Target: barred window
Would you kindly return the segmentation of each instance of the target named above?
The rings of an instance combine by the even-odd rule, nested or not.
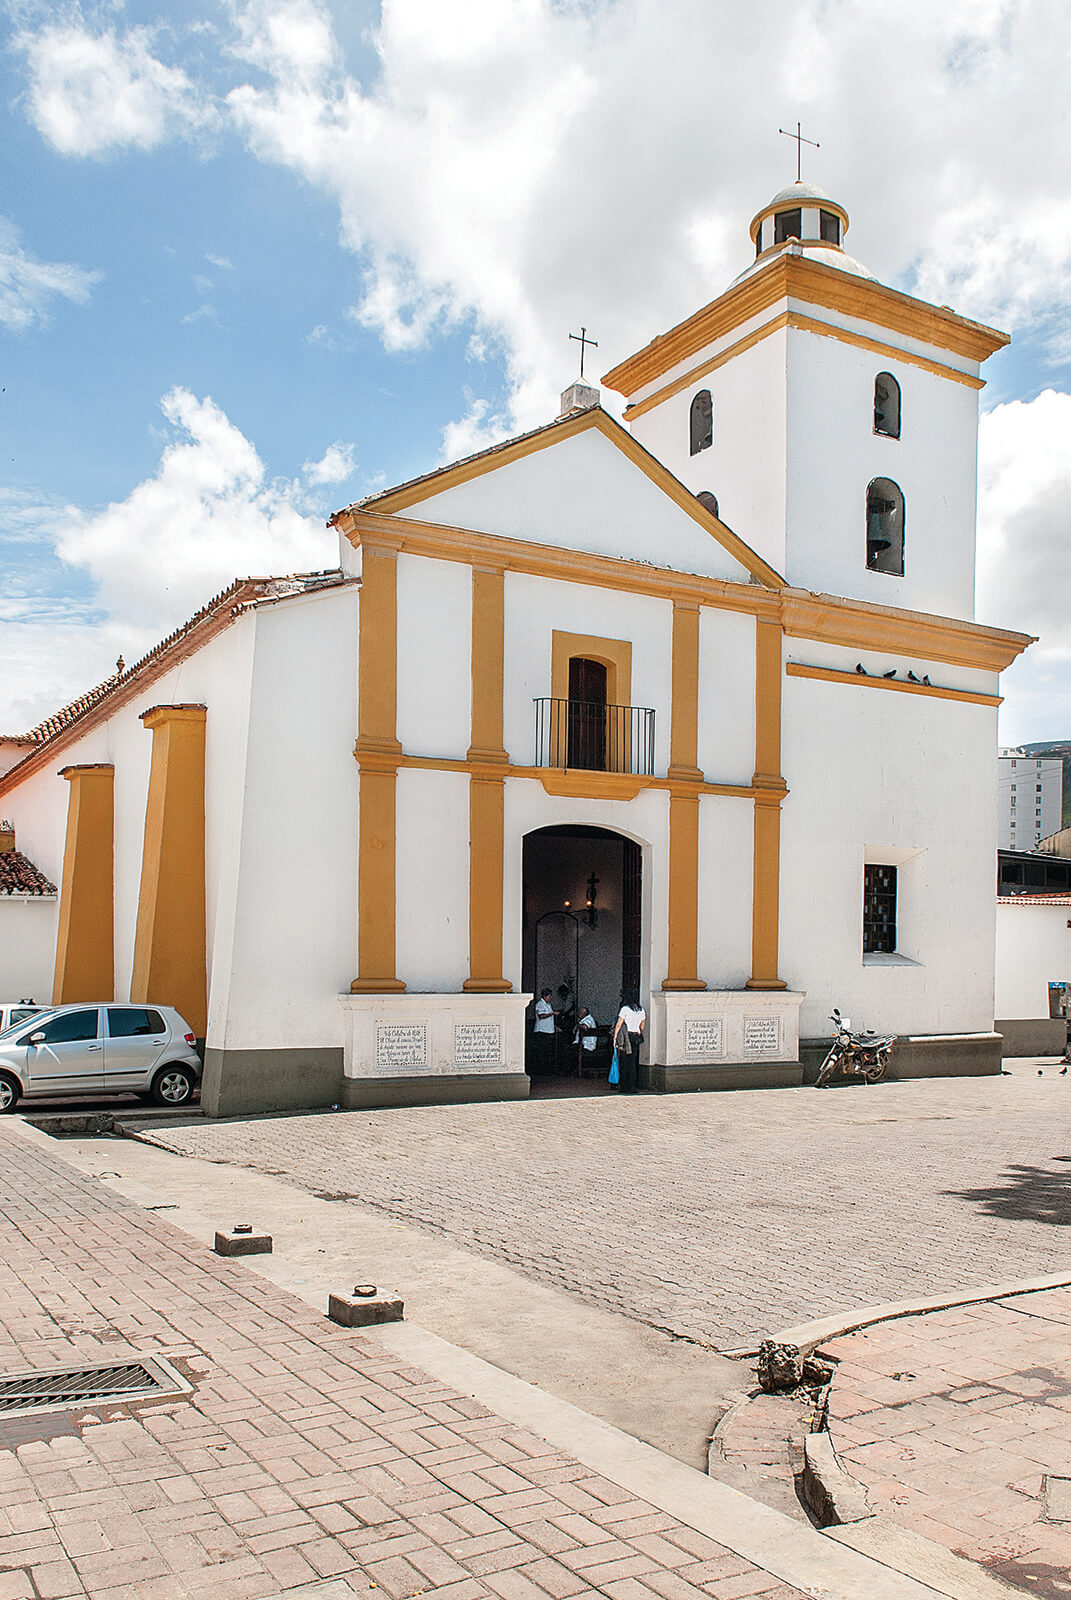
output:
[[[896,938],[897,867],[889,865],[867,863],[864,867],[864,893],[863,952],[896,952]]]

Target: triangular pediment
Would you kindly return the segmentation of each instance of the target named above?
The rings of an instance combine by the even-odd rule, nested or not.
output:
[[[619,424],[599,408],[591,408],[348,508],[383,515],[403,513],[421,522],[474,530],[517,540],[636,561],[735,582],[755,581],[771,588],[784,587],[784,579],[711,512]]]

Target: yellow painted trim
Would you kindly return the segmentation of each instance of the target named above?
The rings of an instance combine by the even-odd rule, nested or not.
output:
[[[834,339],[879,355],[885,360],[903,363],[976,390],[984,389],[986,380],[947,365],[829,323],[794,311],[787,314],[790,328]]]
[[[668,917],[667,974],[662,983],[663,991],[705,990],[706,985],[697,973],[699,837],[699,801],[696,795],[671,795],[669,805]]]
[[[360,768],[358,839],[358,975],[351,984],[351,992],[402,992],[406,985],[396,978],[396,768],[402,750],[396,736],[397,678],[397,542],[384,538],[363,545],[358,660],[359,694],[359,732],[354,752]]]
[[[663,778],[572,769],[533,767],[509,764],[496,776],[541,782],[550,792],[577,797],[626,799],[648,789],[684,794],[712,795],[750,799],[759,791],[754,784],[733,785],[703,781],[695,782],[667,776]],[[487,765],[479,762],[406,754],[390,763],[390,771],[405,768],[488,777]]]
[[[472,775],[469,784],[470,825],[469,942],[470,977],[462,985],[466,992],[501,993],[512,991],[512,983],[502,976],[504,807],[504,782],[503,778]]]
[[[573,768],[534,768],[546,793],[557,797],[598,799],[617,801],[631,801],[648,785],[647,781],[632,774],[607,772]]]
[[[471,736],[468,758],[495,764],[509,761],[503,745],[504,607],[504,570],[500,567],[474,566],[472,574],[471,649]]]
[[[786,788],[781,773],[782,663],[782,632],[780,626],[761,621],[756,624],[755,776],[752,948],[752,974],[746,987],[768,989],[785,988],[778,975],[780,806]]]
[[[632,422],[666,400],[675,396],[772,335],[788,326],[790,313],[785,311],[729,346],[717,355],[705,360],[643,400],[626,406],[624,413],[625,420]]]
[[[114,998],[114,767],[109,764],[67,766],[58,774],[69,782],[65,847],[60,891],[56,953],[52,999],[53,1004],[106,1001]]]
[[[699,687],[700,612],[697,604],[676,600],[673,613],[671,702],[671,732],[669,778],[703,779],[697,764]]]
[[[153,737],[130,992],[131,1001],[174,1006],[199,1039],[207,1032],[206,896],[205,884],[205,764],[206,708],[202,705],[160,705],[142,714],[141,720]]]
[[[551,693],[554,699],[565,700],[569,699],[569,670],[571,658],[593,659],[607,668],[607,703],[611,705],[631,705],[631,670],[632,642],[552,630]]]
[[[901,362],[977,390],[985,388],[985,380],[944,364],[795,311],[784,311],[759,328],[640,401],[625,407],[624,417],[631,422],[688,388],[778,331],[789,328],[829,337],[872,352],[891,362]]]
[[[613,444],[705,532],[713,537],[757,581],[771,588],[784,587],[785,579],[698,501],[694,495],[618,422],[597,406],[523,437],[392,490],[366,503],[367,509],[356,506],[338,512],[330,521],[355,543],[351,535],[369,513],[382,516],[395,514],[508,464],[594,428]]]
[[[604,374],[603,383],[629,397],[777,303],[792,298],[832,309],[972,360],[981,361],[1009,342],[1007,335],[877,283],[799,255],[782,254],[758,271]]]
[[[393,548],[438,559],[499,565],[507,571],[672,601],[682,600],[782,623],[787,635],[864,649],[877,648],[927,660],[992,671],[1002,671],[1035,640],[1033,636],[963,621],[788,588],[775,592],[760,586],[680,572],[636,562],[515,540],[465,529],[357,512],[345,533],[358,548],[390,538]]]
[[[997,672],[1004,670],[1035,638],[979,624],[856,601],[792,590],[781,595],[781,614],[785,635],[862,649],[872,649],[974,669]]]
[[[785,668],[786,676],[847,684],[857,687],[868,687],[962,702],[990,707],[999,707],[1004,697],[931,685],[909,683],[871,675],[788,662]]]

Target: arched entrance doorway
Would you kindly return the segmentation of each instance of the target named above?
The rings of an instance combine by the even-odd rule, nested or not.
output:
[[[610,1056],[609,1036],[625,989],[639,990],[641,973],[642,911],[642,854],[640,844],[610,830],[586,825],[558,825],[537,830],[525,836],[523,854],[522,983],[537,999],[544,987],[551,991],[550,1002],[556,1014],[554,1035],[550,1038],[528,1034],[527,1066],[534,1093],[590,1093],[605,1090]],[[576,1022],[585,1007],[598,1025],[596,1050],[585,1050],[576,1038]]]

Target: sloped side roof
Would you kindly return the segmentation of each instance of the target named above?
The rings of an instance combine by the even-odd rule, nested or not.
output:
[[[51,896],[57,893],[56,886],[18,849],[0,853],[0,896],[20,895]]]
[[[254,577],[236,580],[132,665],[102,682],[43,720],[26,734],[2,736],[8,742],[28,746],[27,755],[0,777],[0,794],[12,789],[56,749],[71,741],[101,716],[109,715],[129,698],[143,691],[185,656],[198,649],[246,611],[262,605],[357,582],[337,568],[324,571],[275,577]]]

